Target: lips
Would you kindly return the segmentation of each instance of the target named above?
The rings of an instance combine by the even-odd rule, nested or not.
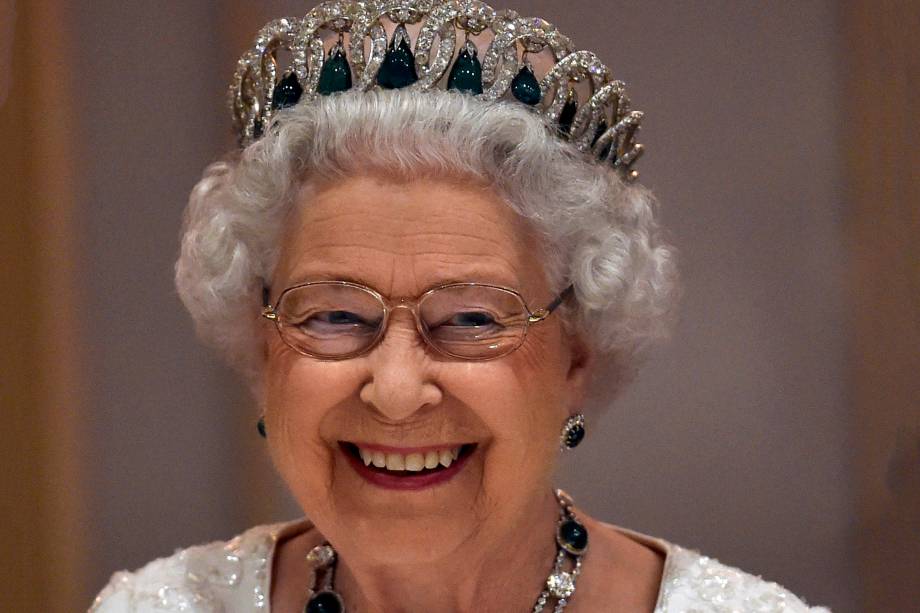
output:
[[[390,489],[418,489],[430,487],[447,481],[460,471],[477,448],[475,443],[457,445],[433,446],[411,449],[390,447],[365,443],[358,444],[340,440],[339,445],[349,463],[361,477],[375,485]]]

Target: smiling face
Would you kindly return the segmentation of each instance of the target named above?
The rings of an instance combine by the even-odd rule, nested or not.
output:
[[[465,361],[440,355],[424,343],[407,308],[394,310],[384,337],[369,353],[343,361],[324,361],[298,354],[283,343],[271,325],[265,325],[264,407],[270,452],[277,469],[302,508],[326,537],[342,549],[359,542],[363,556],[383,561],[394,555],[419,561],[442,558],[469,541],[494,542],[550,491],[562,422],[578,408],[585,379],[586,353],[563,329],[557,312],[529,329],[524,343],[513,353],[490,361]],[[364,284],[392,300],[417,297],[434,286],[455,281],[481,282],[517,289],[533,310],[548,304],[560,288],[550,288],[544,275],[542,250],[527,224],[491,191],[465,182],[429,179],[398,183],[365,175],[301,193],[283,239],[280,259],[271,283],[273,302],[284,288],[310,281],[328,279],[349,280]],[[462,447],[463,453],[450,469],[429,469],[427,482],[412,471],[387,471],[401,460],[430,462],[434,450]],[[358,457],[357,447],[374,455],[391,461],[386,468],[367,467]]]

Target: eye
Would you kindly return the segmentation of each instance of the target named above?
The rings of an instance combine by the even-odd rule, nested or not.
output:
[[[496,323],[495,319],[487,313],[483,312],[474,312],[470,311],[457,313],[439,325],[448,326],[468,327],[473,326],[488,326]]]
[[[334,324],[343,324],[347,325],[362,324],[367,323],[361,317],[354,313],[342,310],[337,310],[335,311],[328,311],[320,312],[312,316],[311,319],[316,319],[325,323]]]
[[[368,321],[360,315],[346,310],[330,310],[326,311],[317,311],[302,319],[295,324],[302,332],[319,335],[359,333],[363,334],[375,329],[376,323]]]

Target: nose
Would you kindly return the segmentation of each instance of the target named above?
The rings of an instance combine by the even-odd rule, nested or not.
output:
[[[409,309],[397,309],[392,314],[383,338],[367,356],[370,377],[360,390],[360,400],[373,407],[385,420],[397,422],[409,419],[425,407],[436,406],[442,401],[443,393],[434,376],[433,362],[429,354],[425,341],[421,338]]]

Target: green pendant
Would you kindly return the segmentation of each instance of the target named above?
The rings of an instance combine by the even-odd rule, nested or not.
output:
[[[280,82],[276,84],[273,90],[271,102],[272,108],[276,110],[282,109],[296,104],[302,95],[303,89],[298,80],[296,73],[290,72],[284,76]]]
[[[514,97],[525,104],[533,106],[539,103],[542,99],[542,93],[540,85],[535,76],[529,62],[526,62],[512,81],[511,86],[511,90]]]
[[[327,58],[323,65],[321,70],[317,88],[318,93],[324,95],[328,95],[335,92],[346,91],[352,87],[352,78],[350,66],[348,62],[341,41],[331,49]]]
[[[305,606],[304,613],[342,613],[345,609],[341,596],[330,587],[312,595]]]
[[[411,49],[409,36],[404,25],[400,23],[394,32],[392,39],[377,74],[377,83],[382,87],[388,89],[398,89],[410,85],[418,80],[415,64],[415,59]]]
[[[460,52],[449,74],[447,88],[449,90],[455,90],[476,95],[483,93],[482,80],[482,70],[476,47],[471,41],[467,40]]]
[[[565,135],[569,135],[577,110],[577,97],[574,90],[570,90],[566,101],[560,113],[558,121],[558,129],[561,134]]]
[[[588,545],[588,533],[585,527],[579,522],[573,518],[570,518],[558,525],[556,539],[558,544],[565,550],[573,555],[579,556],[584,554]]]

